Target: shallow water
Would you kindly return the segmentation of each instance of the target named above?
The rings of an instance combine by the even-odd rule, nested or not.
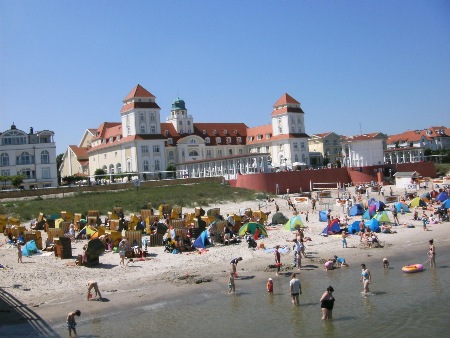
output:
[[[268,273],[261,277],[249,278],[245,280],[236,279],[237,295],[228,295],[226,282],[223,283],[223,290],[194,293],[183,297],[136,307],[125,312],[110,313],[92,318],[79,318],[77,330],[81,337],[128,337],[137,336],[170,337],[174,336],[197,337],[225,336],[244,337],[267,337],[272,335],[318,337],[346,337],[350,336],[391,337],[435,337],[446,336],[450,327],[448,308],[450,301],[450,293],[447,289],[447,285],[450,280],[449,252],[445,253],[438,255],[438,266],[434,270],[427,265],[422,273],[406,274],[401,272],[401,266],[413,263],[424,263],[419,261],[413,262],[401,256],[390,262],[390,269],[383,269],[381,264],[367,264],[372,274],[371,295],[365,296],[361,293],[362,285],[359,281],[360,272],[359,265],[327,272],[322,270],[302,271],[300,276],[303,294],[300,298],[300,307],[292,306],[289,291],[290,275],[274,276]],[[334,294],[336,301],[333,313],[334,321],[321,321],[320,297],[328,285],[332,285],[335,290]],[[265,290],[266,278],[271,276],[274,280],[274,295],[269,295]],[[62,336],[68,335],[64,324],[52,328]],[[252,276],[251,273],[241,272],[241,276]]]

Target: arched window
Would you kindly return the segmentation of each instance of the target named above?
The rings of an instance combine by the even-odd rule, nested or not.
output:
[[[198,156],[198,151],[195,149],[190,149],[189,152],[189,156],[194,157],[194,156]]]
[[[109,167],[109,172],[110,174],[114,174],[115,173],[115,169],[113,164],[110,164]]]
[[[102,168],[106,174],[108,171],[107,167],[105,164]]]
[[[294,158],[294,162],[298,162],[298,154],[295,154]]]
[[[127,171],[129,172],[133,171],[131,169],[131,161],[129,158],[127,161]]]
[[[116,171],[117,173],[121,173],[122,172],[121,163],[117,163],[116,166]]]
[[[9,155],[6,153],[2,153],[0,156],[0,166],[9,166]]]
[[[155,160],[155,171],[159,171],[160,169],[160,161],[159,160]]]
[[[144,160],[143,163],[143,170],[144,172],[148,172],[150,171],[149,164],[148,160]]]
[[[32,159],[31,155],[27,152],[23,152],[19,157],[18,165],[19,164],[23,165],[24,164],[32,164]]]
[[[44,164],[49,164],[50,162],[50,156],[48,151],[47,150],[43,150],[41,153],[41,163]]]

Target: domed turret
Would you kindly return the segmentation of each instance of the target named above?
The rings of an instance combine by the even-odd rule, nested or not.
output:
[[[179,98],[176,98],[178,99],[174,101],[172,105],[172,110],[186,110],[185,106],[185,102]]]

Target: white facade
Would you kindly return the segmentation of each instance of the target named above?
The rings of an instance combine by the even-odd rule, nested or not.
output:
[[[343,161],[343,165],[349,167],[361,167],[366,166],[379,165],[384,163],[383,146],[383,140],[378,138],[368,137],[363,135],[352,138],[349,138],[342,141],[342,149],[344,156]]]
[[[6,177],[20,175],[24,177],[21,187],[27,189],[51,187],[57,187],[56,146],[54,142],[54,132],[46,130],[34,132],[32,127],[28,134],[18,128],[13,124],[10,129],[0,134],[0,176]],[[11,181],[2,182],[2,189],[12,189]]]

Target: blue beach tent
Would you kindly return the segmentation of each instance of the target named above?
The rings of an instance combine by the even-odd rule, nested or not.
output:
[[[208,239],[208,234],[207,230],[204,230],[195,241],[192,245],[196,248],[205,248],[205,247],[210,245],[210,243]]]
[[[322,222],[327,222],[327,212],[323,211],[319,211],[319,221]]]
[[[328,235],[329,234],[336,234],[340,232],[341,231],[340,226],[338,219],[334,219],[330,224],[326,226],[322,232],[322,234]]]
[[[347,230],[350,234],[354,234],[359,232],[360,231],[359,227],[360,221],[354,221],[352,224],[348,225]]]
[[[364,211],[364,209],[361,204],[356,204],[352,206],[349,212],[349,216],[352,216],[363,215]]]
[[[371,231],[376,232],[378,232],[377,233],[381,231],[379,224],[379,222],[375,219],[374,218],[364,223],[365,225],[365,227],[369,227]]]
[[[23,244],[22,250],[22,254],[26,256],[29,256],[34,253],[37,253],[38,251],[36,244],[34,240],[29,240],[24,246]]]

